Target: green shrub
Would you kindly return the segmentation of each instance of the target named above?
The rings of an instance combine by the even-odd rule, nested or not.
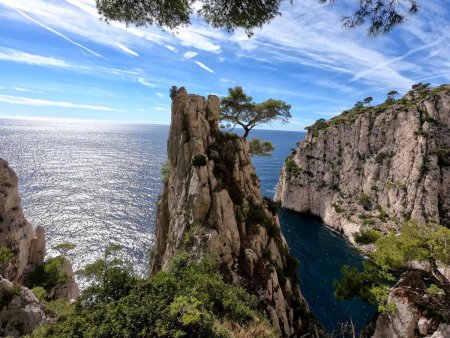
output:
[[[375,162],[378,163],[382,163],[385,159],[390,157],[390,155],[388,153],[384,152],[380,152],[376,155],[375,160]]]
[[[424,162],[419,168],[419,171],[422,176],[427,174],[430,170],[430,168],[428,162]]]
[[[381,209],[376,217],[382,221],[385,221],[389,219],[389,216],[387,212],[382,209]]]
[[[41,265],[37,266],[35,270],[30,274],[25,282],[26,286],[31,289],[37,287],[41,287],[48,291],[54,287],[57,286],[63,285],[69,282],[69,276],[65,272],[61,271],[61,269],[65,263],[65,258],[61,256],[57,256],[59,257],[50,258]]]
[[[430,287],[428,287],[426,291],[430,294],[433,295],[437,295],[444,294],[444,290],[440,288],[436,285],[435,284],[431,284]]]
[[[449,156],[450,152],[450,150],[446,148],[438,146],[433,150],[433,154],[434,154],[440,157],[445,157]]]
[[[14,281],[14,285],[11,289],[5,288],[0,289],[0,310],[5,306],[7,306],[13,299],[14,298],[19,295],[21,290],[20,286],[16,283]]]
[[[406,188],[407,188],[405,184],[400,182],[387,182],[385,185],[385,186],[388,190],[395,189],[406,190]]]
[[[437,120],[431,117],[430,115],[426,114],[424,118],[424,121],[430,123],[437,123]]]
[[[333,283],[335,287],[335,294],[338,299],[346,299],[357,296],[377,306],[380,313],[387,313],[396,308],[388,302],[388,296],[391,288],[400,277],[404,276],[403,272],[408,272],[410,268],[408,263],[415,260],[420,261],[429,261],[431,269],[430,278],[436,282],[431,276],[438,272],[437,262],[438,260],[446,264],[450,264],[450,256],[448,252],[448,243],[450,239],[450,229],[436,224],[423,224],[411,221],[404,223],[400,233],[393,232],[386,236],[381,236],[376,240],[374,250],[370,254],[370,259],[365,261],[363,271],[345,265],[342,269],[342,279]],[[439,321],[445,320],[449,316],[442,306],[436,307],[435,298],[443,285],[430,286],[427,291],[431,297],[430,302],[421,302],[421,311],[427,312]],[[371,242],[377,238],[378,234],[369,237],[366,242]]]
[[[160,170],[161,175],[161,179],[164,184],[167,184],[169,180],[170,174],[170,161],[168,160],[166,160],[161,168],[161,172]]]
[[[2,274],[4,273],[4,269],[6,268],[13,257],[13,255],[12,251],[8,247],[0,245],[0,274]]]
[[[205,166],[207,163],[207,159],[205,155],[201,154],[197,154],[192,157],[192,164],[194,167],[198,167]]]
[[[332,205],[337,213],[341,213],[345,211],[345,209],[338,204],[335,203]]]
[[[360,205],[366,210],[370,210],[372,206],[372,203],[370,197],[364,193],[359,193],[356,198],[359,205]]]
[[[371,218],[367,218],[363,220],[362,224],[365,225],[373,225],[375,223]]]
[[[48,324],[40,328],[34,337],[196,337],[202,338],[213,337],[229,337],[234,336],[228,327],[223,326],[224,321],[231,322],[231,326],[239,327],[244,330],[247,325],[258,325],[266,330],[270,327],[258,310],[258,303],[256,297],[247,293],[244,289],[233,285],[226,284],[218,272],[219,268],[216,261],[208,257],[197,263],[192,261],[187,253],[183,252],[177,254],[168,270],[146,278],[138,278],[133,276],[128,269],[116,264],[112,269],[107,267],[101,278],[97,280],[82,293],[72,314],[60,318],[56,324]],[[269,329],[264,337],[275,337],[275,332]],[[114,285],[116,289],[112,289],[109,285]],[[97,266],[104,264],[96,262]],[[117,279],[117,275],[124,278]]]
[[[297,165],[292,157],[288,157],[285,161],[285,168],[286,172],[292,176],[296,177],[297,176],[302,172],[302,169]]]
[[[421,136],[426,138],[430,136],[430,133],[429,132],[424,130],[425,129],[420,128],[419,130],[414,132],[415,135],[417,136]]]
[[[380,231],[373,229],[369,229],[365,230],[362,230],[355,235],[355,241],[360,244],[370,244],[374,243],[379,239],[382,237],[382,233]]]
[[[433,150],[433,154],[437,155],[438,157],[438,162],[439,166],[444,166],[442,167],[450,166],[450,149],[444,147],[438,146]]]

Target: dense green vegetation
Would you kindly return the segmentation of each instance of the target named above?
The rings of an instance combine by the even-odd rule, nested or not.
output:
[[[256,298],[237,286],[226,284],[218,272],[218,264],[213,258],[205,257],[201,262],[193,262],[185,251],[178,253],[168,270],[147,278],[136,277],[127,263],[117,258],[115,253],[119,247],[113,247],[105,253],[105,257],[88,266],[79,272],[92,283],[82,294],[79,300],[73,306],[62,302],[50,304],[57,318],[57,324],[46,324],[34,331],[32,337],[220,337],[242,336],[276,337],[274,331],[259,312]]]
[[[69,276],[65,272],[61,271],[61,269],[65,263],[65,258],[61,256],[57,256],[59,257],[50,258],[41,265],[37,266],[35,270],[28,276],[24,284],[29,288],[41,287],[45,289],[48,293],[53,287],[63,285],[69,282]]]
[[[382,233],[378,230],[374,229],[364,229],[366,230],[362,230],[355,235],[355,241],[360,244],[371,244],[376,242],[376,241],[382,237]]]
[[[382,113],[389,109],[393,111],[409,111],[415,107],[418,111],[422,111],[417,105],[424,100],[432,97],[438,94],[442,91],[448,90],[446,87],[442,86],[430,89],[428,84],[419,83],[412,86],[412,90],[411,93],[415,96],[407,98],[405,97],[396,100],[394,97],[399,93],[395,91],[390,91],[387,95],[387,100],[379,105],[373,106],[364,106],[371,103],[371,96],[361,101],[356,102],[353,108],[345,111],[341,114],[330,119],[331,120],[320,119],[310,126],[305,128],[312,136],[317,137],[321,131],[340,124],[353,123],[359,115],[374,115]],[[427,122],[434,123],[434,120],[423,111],[423,122]],[[430,136],[423,130],[421,129],[416,131],[416,135],[420,135],[425,137]]]
[[[392,233],[381,238],[379,234],[364,232],[364,240],[371,241],[378,237],[375,242],[375,249],[370,256],[370,259],[365,262],[363,272],[353,267],[343,266],[342,271],[342,280],[334,282],[335,294],[338,299],[344,299],[359,296],[369,302],[378,306],[379,313],[388,312],[395,309],[394,305],[388,303],[389,289],[402,274],[410,269],[409,263],[413,261],[421,261],[429,264],[434,278],[439,279],[440,274],[437,268],[437,261],[450,265],[450,229],[434,224],[421,224],[410,220],[403,225],[401,233]],[[430,285],[430,295],[437,295],[441,289],[437,286]],[[446,297],[450,297],[447,292]]]
[[[285,170],[291,178],[292,176],[294,177],[298,176],[302,171],[302,169],[295,163],[294,159],[290,156],[291,157],[287,157],[285,161]]]

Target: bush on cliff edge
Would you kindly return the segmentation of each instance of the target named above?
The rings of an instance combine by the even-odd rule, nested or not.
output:
[[[193,262],[187,253],[179,253],[168,270],[147,278],[136,277],[124,262],[111,256],[106,257],[86,267],[82,272],[86,277],[90,277],[93,283],[87,288],[74,306],[73,314],[64,318],[60,318],[56,324],[48,324],[36,330],[32,337],[233,337],[250,337],[255,333],[260,337],[273,337],[277,336],[266,320],[257,310],[258,306],[256,298],[237,286],[226,284],[218,272],[217,262],[211,258],[205,258],[199,262]]]

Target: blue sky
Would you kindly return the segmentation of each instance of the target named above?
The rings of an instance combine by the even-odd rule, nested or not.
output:
[[[273,98],[284,100],[292,105],[293,120],[287,125],[273,124],[273,129],[301,130],[319,118],[330,118],[367,96],[373,96],[376,103],[384,100],[386,91],[396,90],[403,94],[415,82],[429,82],[435,85],[450,82],[450,6],[447,0],[418,0],[422,11],[387,36],[376,38],[368,37],[364,28],[349,30],[341,28],[340,17],[351,12],[356,0],[341,0],[333,5],[320,5],[317,0],[296,0],[292,6],[287,0],[282,6],[283,15],[260,29],[249,39],[242,30],[231,33],[211,28],[194,18],[193,25],[175,32],[163,31],[155,27],[142,28],[128,27],[115,22],[108,24],[98,19],[93,0],[0,0],[0,116],[83,119],[170,124],[170,100],[167,92],[172,85],[186,86],[189,93],[226,95],[228,87],[240,85],[257,101]]]

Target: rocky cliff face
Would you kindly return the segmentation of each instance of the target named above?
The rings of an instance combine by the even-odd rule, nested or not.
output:
[[[0,337],[19,337],[23,335],[31,333],[33,329],[46,320],[44,308],[33,293],[27,288],[11,282],[5,279],[0,276]]]
[[[264,201],[260,192],[258,179],[248,154],[246,141],[234,135],[224,134],[219,131],[219,99],[215,96],[203,97],[189,94],[183,88],[173,93],[172,116],[168,145],[168,167],[165,187],[158,204],[156,241],[152,252],[151,269],[152,273],[167,267],[177,250],[184,249],[196,260],[208,254],[218,258],[224,276],[229,282],[242,286],[259,298],[274,326],[285,336],[300,336],[305,333],[318,334],[307,305],[301,294],[295,271],[295,264],[280,229],[274,208],[270,209],[269,203]]]
[[[398,283],[391,289],[388,301],[395,304],[396,309],[390,313],[383,314],[379,315],[375,322],[365,329],[372,332],[361,335],[364,337],[381,338],[387,337],[394,338],[425,337],[439,338],[450,336],[450,326],[447,321],[450,317],[450,301],[448,294],[450,284],[448,280],[442,281],[436,279],[430,274],[422,270],[412,270],[403,274]],[[429,283],[439,286],[439,291],[431,293],[426,291]]]
[[[375,227],[383,231],[398,227],[402,221],[412,218],[422,222],[433,222],[450,226],[450,85],[445,85],[431,90],[423,86],[416,88],[400,100],[389,100],[384,104],[374,107],[354,108],[328,121],[320,120],[308,129],[308,135],[292,156],[287,159],[280,178],[275,197],[284,207],[301,212],[310,212],[321,217],[326,224],[342,232],[353,241],[353,234],[362,227]]]
[[[18,191],[18,179],[15,173],[4,160],[0,158],[0,247],[6,247],[13,255],[5,267],[1,261],[0,270],[0,336],[10,336],[17,337],[29,333],[46,319],[44,307],[30,290],[22,285],[25,281],[29,273],[33,272],[37,266],[44,264],[45,250],[45,235],[43,227],[37,227],[35,231],[32,225],[26,220],[24,216]],[[66,260],[60,270],[68,275],[70,281],[64,285],[57,285],[49,291],[49,299],[67,298],[74,299],[79,296],[79,289],[74,277],[71,264]]]
[[[6,161],[0,159],[0,245],[8,247],[13,252],[13,258],[3,273],[6,278],[12,281],[20,281],[25,274],[36,266],[43,263],[45,254],[45,237],[43,228],[39,227],[35,231],[32,225],[25,219],[21,205],[18,190],[18,179],[15,173],[8,165]]]

